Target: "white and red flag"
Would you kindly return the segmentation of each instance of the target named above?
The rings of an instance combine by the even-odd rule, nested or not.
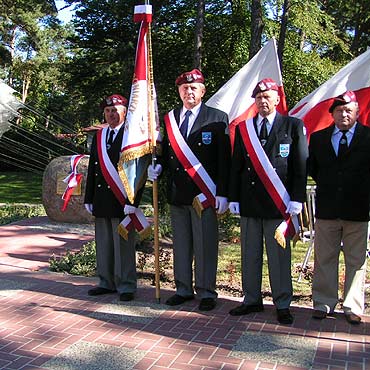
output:
[[[143,186],[146,180],[147,171],[147,167],[151,160],[151,155],[153,147],[153,135],[156,141],[159,133],[159,123],[154,84],[151,74],[148,45],[148,33],[150,24],[152,20],[152,5],[137,5],[134,11],[134,22],[141,22],[136,52],[135,64],[129,103],[125,126],[120,159],[118,167],[119,171],[119,175],[126,191],[128,199],[133,203],[138,190]]]
[[[370,126],[370,50],[368,50],[353,60],[344,67],[331,78],[297,103],[289,113],[291,115],[299,118],[303,120],[306,128],[308,137],[314,132],[328,126],[333,122],[333,118],[329,112],[329,108],[333,102],[334,98],[348,90],[354,91],[360,108],[360,115],[358,120],[365,125]]]
[[[230,135],[231,141],[233,144],[235,127],[241,122],[254,116],[257,112],[252,93],[258,82],[266,78],[271,78],[277,82],[279,88],[280,102],[277,110],[282,114],[287,114],[287,109],[285,95],[283,87],[282,77],[277,53],[276,42],[273,37],[266,44],[247,64],[243,67],[224,85],[207,101],[207,105],[220,109],[228,114],[230,125]]]

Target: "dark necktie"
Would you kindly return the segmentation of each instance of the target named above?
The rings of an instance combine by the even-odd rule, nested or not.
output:
[[[259,136],[260,141],[262,146],[264,146],[266,144],[268,136],[267,127],[267,122],[268,122],[267,118],[264,118],[262,121],[262,123]]]
[[[180,132],[184,138],[185,140],[187,137],[187,133],[189,122],[189,118],[192,113],[189,109],[185,114],[185,117],[180,127]]]
[[[343,134],[342,135],[339,141],[338,150],[338,158],[342,158],[346,151],[347,151],[348,147],[348,143],[346,133],[349,131],[347,130],[341,130],[339,131]]]
[[[107,149],[110,149],[113,143],[114,131],[115,130],[110,130],[109,137],[107,143]]]

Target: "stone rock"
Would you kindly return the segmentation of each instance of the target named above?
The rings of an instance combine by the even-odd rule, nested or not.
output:
[[[71,156],[61,156],[52,160],[46,168],[43,175],[42,196],[43,205],[47,215],[51,220],[59,222],[65,222],[81,224],[82,223],[93,223],[94,217],[87,212],[84,206],[84,198],[86,183],[87,171],[89,159],[89,156],[83,157],[78,164],[77,168],[77,172],[83,175],[82,180],[79,187],[76,187],[64,212],[62,209],[64,202],[62,196],[67,186],[63,181],[71,171]]]

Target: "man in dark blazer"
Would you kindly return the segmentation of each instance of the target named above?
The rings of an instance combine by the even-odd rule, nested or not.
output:
[[[370,128],[363,126],[358,120],[359,108],[355,93],[351,91],[347,91],[335,98],[329,110],[333,115],[334,124],[311,135],[309,147],[309,173],[316,182],[316,214],[314,247],[315,253],[313,283],[312,289],[314,310],[313,317],[317,319],[323,319],[328,315],[333,314],[338,301],[338,268],[340,251],[343,251],[345,263],[345,276],[343,309],[346,320],[351,324],[359,324],[364,308],[364,289],[366,269],[366,256],[368,229],[370,194]]]
[[[161,162],[167,171],[167,194],[170,207],[172,229],[173,233],[174,273],[176,288],[176,294],[172,296],[166,301],[166,305],[175,306],[194,298],[192,266],[194,256],[195,284],[195,290],[200,300],[199,309],[203,311],[212,310],[216,304],[216,279],[218,255],[218,226],[217,215],[225,212],[228,206],[227,195],[230,153],[230,142],[228,132],[228,114],[206,105],[201,101],[206,91],[204,84],[204,76],[199,70],[195,69],[179,76],[176,81],[179,94],[183,104],[165,116],[166,131]],[[161,164],[154,167],[150,166],[148,170],[148,179],[156,179],[161,171]],[[200,194],[208,194],[205,200]]]
[[[251,96],[255,98],[258,114],[254,118],[240,123],[236,130],[234,148],[231,167],[229,191],[230,211],[241,216],[242,279],[244,298],[243,303],[229,311],[232,316],[244,315],[264,310],[261,289],[264,240],[267,254],[270,282],[272,293],[273,301],[276,308],[278,321],[283,324],[292,324],[293,318],[289,309],[292,297],[291,264],[291,251],[288,237],[285,242],[286,248],[280,246],[274,236],[276,230],[283,222],[285,218],[282,212],[295,216],[301,212],[302,204],[306,198],[306,163],[308,152],[304,126],[301,120],[291,117],[281,115],[275,110],[280,101],[277,83],[271,79],[264,79],[257,84]],[[287,194],[289,201],[282,211],[273,193],[268,191],[263,180],[263,171],[269,171],[269,167],[277,176],[278,183],[272,184],[273,188],[281,188]],[[245,143],[246,137],[242,137],[243,132],[251,134],[250,139],[253,144],[248,148]],[[263,170],[251,158],[257,158],[261,162],[267,155],[267,162],[262,166]],[[256,140],[252,141],[253,134]]]
[[[118,177],[117,166],[119,161],[128,101],[123,96],[115,94],[104,99],[101,106],[104,111],[104,117],[109,127],[103,129],[94,136],[91,147],[84,203],[87,210],[95,216],[95,233],[97,268],[99,279],[98,286],[89,290],[87,294],[94,296],[118,292],[120,301],[128,301],[133,300],[137,285],[135,246],[135,235],[134,230],[129,231],[127,240],[123,239],[117,231],[118,226],[126,214],[133,213],[135,207],[127,202],[124,207],[112,190],[114,186],[114,178]]]

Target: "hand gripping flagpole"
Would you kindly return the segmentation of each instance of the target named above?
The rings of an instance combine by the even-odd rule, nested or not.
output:
[[[147,57],[148,67],[147,69],[148,73],[148,107],[149,105],[148,114],[148,120],[151,132],[152,154],[152,165],[155,166],[157,161],[156,152],[156,137],[155,132],[156,124],[154,106],[154,86],[153,69],[152,54],[151,31],[151,22],[148,26],[147,42],[148,58]],[[158,195],[158,181],[154,180],[152,184],[153,200],[153,215],[154,237],[155,266],[155,276],[156,298],[158,303],[160,303],[160,275],[159,252],[159,218]],[[146,5],[150,5],[148,0],[144,0]]]

